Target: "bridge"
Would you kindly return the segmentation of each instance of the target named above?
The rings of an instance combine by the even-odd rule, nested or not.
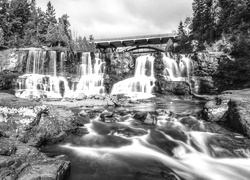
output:
[[[124,37],[114,38],[96,39],[95,42],[96,48],[103,51],[109,48],[113,50],[113,51],[117,49],[118,48],[124,48],[124,51],[132,51],[137,49],[141,49],[145,48],[150,49],[156,51],[164,51],[163,49],[155,46],[155,45],[159,45],[168,44],[176,42],[176,40],[177,34],[171,33],[167,33],[169,34],[160,34],[150,35],[136,36]]]

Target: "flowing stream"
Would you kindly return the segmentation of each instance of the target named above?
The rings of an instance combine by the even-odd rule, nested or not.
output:
[[[209,125],[202,121],[191,115],[181,116],[174,116],[167,113],[159,113],[156,115],[148,114],[147,118],[155,118],[157,122],[153,125],[143,125],[130,114],[122,115],[115,113],[116,122],[108,123],[102,122],[99,115],[83,126],[89,133],[79,137],[72,137],[60,144],[46,147],[42,151],[51,156],[57,156],[71,161],[71,175],[66,179],[71,180],[89,179],[102,180],[132,179],[130,180],[149,180],[153,179],[160,180],[166,179],[173,180],[247,180],[250,176],[250,160],[250,150],[243,137],[237,136],[231,136],[227,134],[213,133],[208,130]],[[196,106],[197,110],[202,107],[189,101],[190,106],[186,103],[186,110],[191,110]],[[179,104],[175,105],[167,102],[168,106],[176,106],[175,110],[180,105],[180,101]]]

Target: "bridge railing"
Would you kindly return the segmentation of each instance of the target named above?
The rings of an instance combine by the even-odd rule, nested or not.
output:
[[[122,37],[112,38],[108,38],[96,39],[95,42],[98,43],[96,42],[111,41],[117,41],[115,40],[120,41],[126,40],[141,39],[153,38],[166,37],[174,37],[178,35],[174,33],[168,33],[166,34],[162,34],[146,35],[136,36]]]

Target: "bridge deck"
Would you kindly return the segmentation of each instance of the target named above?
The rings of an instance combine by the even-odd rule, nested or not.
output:
[[[168,34],[160,34],[152,35],[134,36],[126,37],[114,38],[96,39],[95,42],[97,48],[104,48],[102,49],[110,48],[114,48],[132,46],[136,46],[152,44],[166,44],[169,40],[170,38],[173,42],[177,35],[175,34],[170,33]]]

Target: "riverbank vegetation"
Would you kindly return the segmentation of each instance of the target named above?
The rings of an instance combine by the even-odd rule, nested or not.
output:
[[[0,48],[7,48],[30,47],[39,47],[46,46],[55,48],[59,48],[68,50],[82,52],[91,51],[95,51],[95,46],[93,40],[93,36],[90,36],[89,41],[85,37],[74,35],[70,28],[69,16],[66,13],[61,16],[57,20],[55,10],[51,2],[48,2],[46,11],[45,12],[40,8],[36,6],[36,0],[0,0]]]

